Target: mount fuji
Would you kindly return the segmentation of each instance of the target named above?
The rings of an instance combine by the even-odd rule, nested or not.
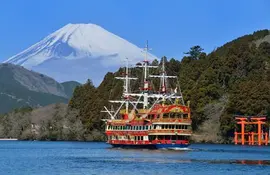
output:
[[[104,75],[109,71],[116,71],[119,67],[124,65],[127,57],[131,65],[143,60],[145,52],[140,48],[124,39],[114,34],[95,24],[68,24],[46,37],[42,40],[16,55],[3,62],[22,66],[26,68],[49,76],[60,82],[75,80],[82,83],[86,82],[88,78],[92,80],[95,85],[99,85]],[[151,61],[158,58],[152,54],[148,54],[148,59]]]

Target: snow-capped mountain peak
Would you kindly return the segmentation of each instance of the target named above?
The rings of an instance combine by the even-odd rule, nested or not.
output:
[[[84,82],[87,75],[89,79],[90,68],[94,65],[99,66],[100,70],[105,67],[118,66],[122,65],[125,58],[128,58],[131,63],[136,63],[143,60],[144,53],[142,49],[122,38],[114,34],[95,24],[68,24],[46,37],[44,39],[18,54],[5,61],[7,63],[11,63],[23,66],[29,69],[33,69],[39,71],[52,77],[59,81],[74,80]],[[79,69],[88,70],[86,75],[80,75],[82,74],[77,71],[72,72],[79,78],[73,79],[67,79],[61,74],[65,72],[61,71],[61,66],[65,65],[69,64],[71,69]],[[157,58],[149,53],[148,59],[152,60]],[[58,75],[56,76],[56,71]]]

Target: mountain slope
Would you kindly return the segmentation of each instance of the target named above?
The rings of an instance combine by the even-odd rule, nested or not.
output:
[[[61,82],[66,81],[74,80],[84,83],[90,77],[97,85],[107,71],[113,70],[116,71],[116,68],[123,64],[125,59],[129,57],[130,63],[134,64],[144,59],[144,53],[142,49],[132,44],[120,37],[113,34],[99,26],[92,24],[69,24],[46,37],[41,41],[33,45],[27,49],[5,61],[5,63],[11,63],[23,66],[28,69],[37,71],[47,75]],[[149,59],[152,60],[157,58],[149,53]]]
[[[60,84],[64,87],[65,93],[68,97],[72,97],[74,90],[76,87],[81,85],[81,84],[75,81],[67,81],[69,82],[64,82]]]
[[[4,63],[6,64],[0,64],[0,113],[7,112],[13,109],[24,106],[42,106],[47,105],[52,103],[56,103],[60,102],[67,103],[69,98],[65,91],[65,87],[57,82],[51,78],[41,74],[34,72],[28,70],[19,66],[14,65]]]

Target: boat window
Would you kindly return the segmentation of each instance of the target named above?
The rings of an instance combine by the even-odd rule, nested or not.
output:
[[[168,125],[165,125],[165,129],[168,129]]]
[[[188,114],[183,114],[183,118],[186,119],[188,118]]]
[[[165,138],[165,136],[159,135],[158,138],[158,140],[164,140]]]
[[[169,113],[163,113],[163,118],[166,119],[164,118],[169,118]]]
[[[162,129],[164,129],[164,127],[166,126],[162,125]]]
[[[153,120],[154,118],[154,114],[151,114],[147,116],[148,119]]]
[[[171,125],[168,125],[168,128],[171,129]]]
[[[170,113],[170,118],[175,118],[175,113]]]

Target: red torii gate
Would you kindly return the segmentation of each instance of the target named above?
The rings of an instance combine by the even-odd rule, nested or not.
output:
[[[264,121],[266,120],[266,116],[235,116],[235,120],[238,122],[236,123],[241,125],[241,132],[236,132],[235,130],[234,136],[234,140],[235,144],[238,144],[238,135],[242,136],[241,137],[241,142],[240,142],[243,146],[246,142],[250,145],[258,144],[259,145],[265,144],[266,146],[268,143],[268,135],[267,131],[265,132],[262,131],[262,126],[267,123]],[[245,132],[245,125],[257,125],[257,131],[255,132]],[[246,141],[245,136],[249,137],[248,138],[248,141]],[[257,140],[254,139],[257,138]]]

